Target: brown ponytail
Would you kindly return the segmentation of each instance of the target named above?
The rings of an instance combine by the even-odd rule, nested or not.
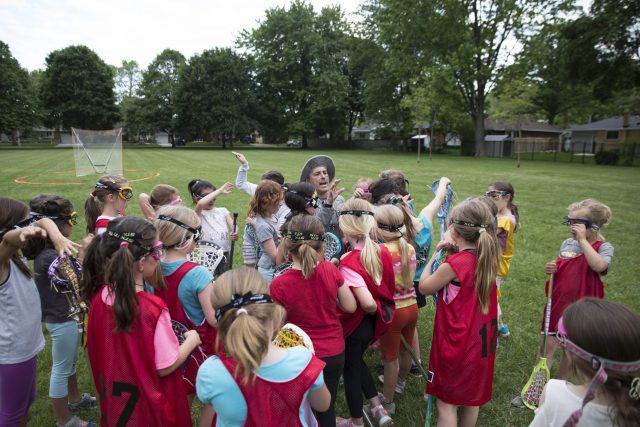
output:
[[[12,230],[15,225],[29,216],[29,207],[20,201],[5,197],[0,196],[0,235],[4,237],[4,233]],[[26,264],[22,260],[19,255],[19,251],[17,250],[12,254],[11,259],[20,271],[26,276],[30,278],[33,277],[33,274]],[[0,241],[3,239],[0,237]]]
[[[478,299],[482,312],[486,314],[488,312],[491,290],[499,268],[500,254],[498,243],[496,237],[496,224],[495,217],[485,202],[480,197],[466,200],[454,207],[450,215],[450,219],[466,224],[452,224],[455,231],[465,241],[475,244],[477,251],[477,264],[474,279]]]
[[[520,227],[519,215],[517,206],[513,202],[515,196],[515,192],[513,186],[508,182],[499,180],[492,182],[489,186],[493,188],[498,191],[503,191],[509,193],[510,196],[508,201],[507,206],[510,210],[514,216],[516,221],[516,225],[514,231],[517,232]]]
[[[307,279],[314,273],[317,263],[322,260],[321,254],[324,250],[324,244],[322,240],[300,239],[292,239],[287,237],[287,233],[300,233],[300,237],[305,233],[323,237],[325,230],[320,220],[314,216],[303,214],[298,214],[291,218],[284,233],[283,245],[286,252],[294,255],[300,261],[304,278]]]

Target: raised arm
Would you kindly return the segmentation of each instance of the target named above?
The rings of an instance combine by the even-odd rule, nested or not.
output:
[[[433,229],[433,218],[438,209],[444,201],[447,190],[447,186],[451,183],[450,179],[446,177],[440,177],[439,183],[437,191],[435,196],[430,203],[425,206],[419,214],[423,216],[429,221],[429,225],[432,231]]]
[[[150,196],[145,193],[141,193],[138,197],[138,202],[141,210],[144,216],[148,221],[153,222],[155,218],[156,213],[150,202]]]
[[[240,163],[237,174],[235,184],[237,188],[251,196],[255,193],[257,186],[256,184],[248,182],[247,179],[247,173],[249,169],[249,165],[248,162],[243,154],[236,152],[231,152]]]
[[[235,186],[231,183],[227,182],[216,190],[199,200],[195,208],[195,212],[199,215],[205,208],[208,204],[220,195],[225,194],[230,194],[232,189]]]

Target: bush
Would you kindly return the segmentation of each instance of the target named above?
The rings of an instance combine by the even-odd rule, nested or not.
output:
[[[595,154],[595,160],[596,164],[605,165],[616,165],[618,161],[620,156],[618,150],[614,150],[610,151],[600,151]]]

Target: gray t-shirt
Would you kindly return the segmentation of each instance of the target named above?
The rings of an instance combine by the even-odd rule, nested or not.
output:
[[[35,257],[34,264],[35,280],[38,290],[40,298],[42,313],[42,321],[50,323],[62,323],[73,320],[69,317],[70,307],[69,302],[66,295],[53,289],[48,276],[48,268],[57,256],[55,249],[51,247],[46,247]]]
[[[42,350],[45,343],[41,326],[41,311],[36,308],[40,303],[37,287],[33,279],[24,275],[11,259],[9,276],[5,282],[0,284],[0,333],[0,364],[16,364],[29,360]]]
[[[257,216],[253,223],[255,230],[258,243],[262,246],[262,243],[272,238],[276,247],[279,245],[279,235],[277,230],[278,224],[275,220],[258,216]],[[267,269],[273,268],[274,264],[267,254],[262,249],[262,253],[257,265],[262,268]]]
[[[580,256],[583,252],[579,242],[572,238],[568,238],[562,243],[559,254],[560,258],[574,258]],[[605,242],[599,247],[598,253],[610,266],[611,264],[614,252],[614,248],[609,242]],[[600,273],[600,275],[606,275],[608,271],[608,267],[607,269]]]

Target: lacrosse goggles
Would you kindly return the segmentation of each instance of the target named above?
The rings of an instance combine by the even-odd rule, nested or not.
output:
[[[510,193],[506,191],[492,190],[494,191],[488,191],[484,193],[485,197],[495,201],[500,200],[501,198],[511,194],[512,193]]]
[[[107,230],[106,233],[109,236],[121,241],[120,246],[126,246],[130,244],[134,245],[142,249],[146,252],[144,256],[149,255],[157,261],[159,261],[164,254],[165,250],[165,246],[161,241],[157,241],[153,246],[144,245],[139,242],[136,238],[137,237],[135,233],[118,233],[112,230]]]
[[[28,226],[32,224],[41,219],[46,218],[50,219],[54,221],[59,220],[63,220],[67,222],[70,226],[75,226],[78,222],[78,215],[75,211],[70,214],[66,215],[48,215],[42,214],[35,212],[30,212],[29,217],[16,223],[13,228],[18,229]]]
[[[587,229],[599,230],[600,227],[595,224],[593,224],[592,220],[585,218],[572,218],[568,216],[565,216],[562,221],[562,225],[565,225],[570,226],[576,224],[584,224]]]
[[[108,190],[117,193],[119,197],[123,200],[128,201],[133,197],[133,191],[132,187],[127,186],[117,187],[102,183],[102,182],[98,181],[95,185],[95,189]]]
[[[576,426],[583,412],[585,405],[595,397],[599,387],[606,383],[608,377],[606,369],[629,374],[640,370],[640,360],[625,362],[613,361],[591,353],[574,343],[568,338],[566,329],[564,326],[562,317],[559,319],[557,331],[557,338],[561,346],[565,349],[581,359],[591,364],[592,368],[596,370],[596,373],[591,381],[586,394],[583,400],[581,408],[574,412],[564,424],[566,426]],[[640,400],[640,377],[636,377],[628,384],[625,385],[629,387],[629,396],[632,400],[636,401]]]
[[[166,221],[170,222],[186,230],[191,234],[194,241],[198,241],[202,236],[202,229],[201,225],[196,228],[190,226],[172,217],[165,215],[159,215],[158,218],[159,220]],[[166,249],[170,249],[180,244],[182,242],[178,242],[172,245],[167,245],[163,247]]]

